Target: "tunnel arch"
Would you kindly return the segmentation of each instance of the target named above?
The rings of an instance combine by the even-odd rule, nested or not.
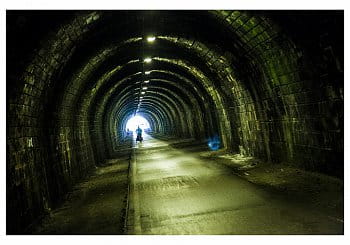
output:
[[[55,29],[34,38],[32,43],[33,47],[23,55],[25,61],[17,67],[14,61],[18,53],[9,54],[8,91],[8,174],[11,179],[9,190],[18,193],[24,190],[38,190],[31,200],[18,201],[13,210],[22,210],[24,219],[15,215],[17,222],[25,226],[46,209],[57,203],[72,186],[93,168],[115,153],[123,136],[115,131],[122,128],[126,119],[136,111],[139,102],[134,99],[134,89],[139,89],[145,77],[150,79],[149,97],[142,102],[139,111],[149,118],[155,132],[180,137],[194,137],[201,140],[218,130],[225,150],[274,162],[286,162],[290,164],[339,176],[343,174],[339,156],[343,149],[343,72],[341,50],[338,40],[323,38],[321,27],[306,34],[298,30],[299,23],[290,17],[282,17],[268,11],[240,11],[227,10],[223,11],[136,11],[69,11],[66,17],[53,16]],[[148,44],[145,39],[148,34],[153,34],[156,38],[155,44]],[[24,181],[23,176],[34,171],[30,184]],[[141,62],[148,55],[152,55],[152,63],[148,65]],[[332,33],[331,25],[323,22],[322,26]],[[309,35],[310,43],[300,41],[304,35]],[[10,196],[9,200],[17,200],[17,196]],[[152,72],[146,76],[145,70]]]
[[[106,120],[110,122],[110,125],[114,125],[114,123],[109,120]],[[171,109],[167,109],[169,110],[165,110],[165,112],[171,111]],[[113,113],[109,113],[107,114],[112,115],[115,113],[111,112]],[[108,127],[112,129],[114,127],[112,126]],[[126,95],[124,98],[128,99],[127,98]],[[122,99],[118,101],[123,101],[123,99]],[[115,105],[114,108],[117,108]],[[124,106],[119,106],[122,107]],[[169,106],[168,108],[170,108]]]

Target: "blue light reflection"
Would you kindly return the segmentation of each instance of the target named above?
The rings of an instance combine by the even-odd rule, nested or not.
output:
[[[215,136],[208,139],[208,144],[209,148],[213,151],[217,151],[220,147],[220,140],[218,136],[216,134]]]

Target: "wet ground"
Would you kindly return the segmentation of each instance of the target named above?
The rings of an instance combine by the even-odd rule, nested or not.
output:
[[[331,216],[322,209],[317,209],[311,202],[292,196],[287,193],[276,192],[268,188],[252,183],[232,172],[232,169],[222,164],[216,164],[213,160],[201,158],[198,153],[200,149],[184,150],[169,142],[155,139],[146,135],[145,142],[136,144],[132,164],[132,180],[130,212],[128,234],[343,234],[343,221]]]
[[[184,140],[169,138],[156,139],[145,134],[145,142],[134,144],[131,161],[130,176],[128,181],[128,170],[130,148],[121,149],[122,157],[118,152],[114,159],[107,160],[106,164],[96,169],[95,174],[76,186],[69,194],[62,207],[52,211],[43,221],[42,225],[35,230],[34,234],[343,234],[343,205],[342,188],[336,180],[329,181],[299,170],[292,170],[287,167],[265,165],[252,159],[240,156],[209,152],[205,144],[199,144],[190,139]],[[319,193],[323,195],[309,195],[309,193]]]

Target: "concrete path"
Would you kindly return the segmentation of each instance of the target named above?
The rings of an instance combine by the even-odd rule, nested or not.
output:
[[[196,154],[173,148],[167,142],[158,140],[145,134],[145,141],[135,145],[132,167],[132,186],[130,195],[129,234],[343,234],[343,223],[333,219],[310,207],[302,200],[296,200],[295,197],[273,193],[249,182],[232,173],[227,167],[199,158]]]

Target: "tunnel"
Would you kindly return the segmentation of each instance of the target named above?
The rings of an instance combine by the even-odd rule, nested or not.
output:
[[[322,219],[323,224],[308,230],[269,229],[259,232],[252,228],[233,230],[234,224],[247,222],[243,213],[239,221],[221,214],[195,224],[208,224],[196,230],[191,225],[182,230],[172,223],[164,230],[152,225],[158,220],[171,216],[164,211],[172,209],[181,219],[179,227],[187,222],[187,212],[196,206],[209,209],[216,205],[231,205],[237,198],[215,202],[215,194],[207,196],[208,201],[197,201],[212,190],[214,183],[220,183],[215,192],[234,183],[226,174],[207,185],[201,183],[206,173],[217,165],[216,175],[225,171],[220,166],[220,154],[255,160],[254,164],[239,169],[242,178],[250,178],[267,164],[273,170],[263,172],[273,175],[290,173],[285,169],[297,169],[288,178],[280,177],[281,182],[299,180],[302,172],[329,183],[337,183],[337,198],[343,197],[344,158],[344,11],[340,10],[283,10],[50,10],[6,10],[6,234],[35,234],[34,230],[49,216],[53,217],[77,187],[105,168],[118,165],[120,161],[110,162],[123,156],[127,163],[123,173],[126,180],[112,193],[127,193],[120,222],[131,228],[132,234],[148,233],[163,234],[212,234],[289,233],[306,234],[343,233],[343,202],[336,207],[337,213]],[[192,194],[187,198],[183,197],[181,204],[154,198],[174,182],[186,191],[201,187],[202,195]],[[135,115],[144,118],[149,124],[149,128],[143,130],[144,142],[136,142],[133,133],[129,134],[127,124]],[[203,165],[190,167],[197,148],[211,156]],[[150,170],[151,163],[142,161],[156,155],[160,168]],[[150,185],[146,180],[160,183],[147,198],[145,191]],[[262,202],[266,190],[261,189],[252,203]],[[236,185],[244,197],[248,181]],[[279,223],[285,216],[281,210],[279,218],[270,218],[279,227],[284,227]],[[215,220],[222,231],[210,228],[208,220]],[[197,174],[203,174],[202,179],[188,175],[187,170]],[[164,205],[146,214],[154,203]],[[311,177],[301,180],[303,186],[311,182]],[[94,219],[92,213],[80,221]],[[309,186],[317,188],[323,185],[315,183]],[[186,205],[190,198],[195,205]],[[308,191],[297,187],[304,195]],[[137,211],[137,199],[142,204]],[[146,177],[146,173],[151,172],[153,177]],[[182,205],[189,209],[176,209]],[[92,227],[87,234],[94,233]],[[120,173],[116,170],[109,175]],[[159,176],[167,170],[167,175]],[[288,189],[278,189],[283,193]]]

